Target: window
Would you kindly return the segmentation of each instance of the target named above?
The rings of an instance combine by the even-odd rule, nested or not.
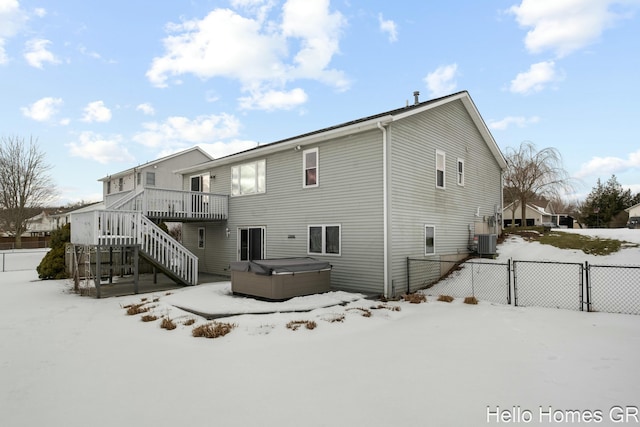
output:
[[[425,225],[425,255],[431,255],[435,254],[435,226]]]
[[[111,194],[111,181],[107,181],[107,194]]]
[[[123,178],[119,178],[118,183],[118,190],[119,192],[123,191]]]
[[[464,186],[464,160],[462,159],[458,159],[457,162],[457,184],[461,186]]]
[[[139,171],[136,175],[136,183],[137,185],[141,185],[141,174]]]
[[[266,164],[265,160],[261,160],[231,167],[231,196],[237,196],[261,193],[265,193],[266,173]]]
[[[318,186],[318,147],[313,149],[303,151],[303,187],[305,188]]]
[[[201,228],[203,227],[199,228],[198,229],[198,249],[204,249],[205,247],[205,228]]]
[[[149,186],[155,186],[155,172],[146,172],[146,185]]]
[[[340,255],[341,237],[341,225],[314,225],[308,227],[308,254],[327,255]]]
[[[436,188],[445,188],[445,153],[439,150],[436,150]]]

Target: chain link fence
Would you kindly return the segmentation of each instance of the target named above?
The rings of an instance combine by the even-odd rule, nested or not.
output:
[[[640,314],[640,266],[606,265],[592,265],[587,263],[587,279],[588,311],[631,314]]]
[[[583,276],[584,266],[579,263],[574,263],[535,261],[513,261],[514,289],[514,305],[519,306],[533,306],[579,310],[583,310],[584,304],[584,283]]]
[[[461,298],[474,296],[478,299],[503,304],[511,304],[510,263],[504,263],[486,262],[482,259],[464,262],[423,259],[414,259],[408,258],[407,265],[409,290],[424,289],[424,293],[435,296],[444,295]]]
[[[33,250],[26,250],[26,249],[6,251],[0,251],[0,272],[20,271],[35,270],[38,265],[49,250],[48,247],[47,249]]]

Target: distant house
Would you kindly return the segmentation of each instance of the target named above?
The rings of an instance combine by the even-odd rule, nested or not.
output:
[[[176,174],[176,170],[213,160],[211,156],[199,147],[196,146],[146,163],[99,179],[103,184],[103,201],[107,208],[129,196],[134,195],[145,190],[164,189],[178,190],[182,188],[182,175]],[[208,191],[207,183],[203,181],[201,191]]]
[[[629,217],[640,217],[640,203],[637,204],[632,206],[624,210],[628,213]]]
[[[562,228],[574,228],[574,219],[570,214],[556,213],[551,202],[543,199],[537,199],[532,202],[527,204],[526,213],[526,226],[536,226],[549,225]],[[503,227],[510,227],[513,221],[517,227],[522,225],[520,202],[516,201],[506,205],[503,210]]]
[[[56,225],[54,219],[47,212],[43,210],[42,212],[28,219],[26,225],[26,232],[22,235],[27,236],[48,236],[56,229]]]
[[[196,284],[198,271],[228,276],[230,261],[273,258],[311,257],[330,262],[333,267],[331,278],[333,288],[389,296],[407,292],[407,257],[447,260],[460,260],[469,254],[469,245],[475,234],[501,233],[502,179],[506,162],[469,94],[465,91],[436,99],[414,104],[272,143],[226,157],[190,165],[177,171],[181,176],[181,191],[147,187],[109,206],[96,217],[72,218],[72,241],[103,245],[122,244],[142,244],[141,252],[154,257],[178,282]],[[177,246],[155,228],[149,220],[183,222],[183,246]],[[102,180],[114,184],[122,174],[116,174]]]

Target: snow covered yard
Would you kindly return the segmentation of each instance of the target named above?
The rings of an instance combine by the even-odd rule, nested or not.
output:
[[[505,417],[520,415],[521,424],[559,424],[579,416],[585,425],[590,412],[601,418],[597,425],[625,425],[615,422],[620,411],[640,407],[640,316],[598,313],[493,304],[465,305],[460,298],[449,304],[430,298],[427,303],[390,302],[383,304],[352,294],[338,292],[280,303],[279,313],[261,314],[266,303],[229,297],[227,284],[212,284],[165,293],[96,300],[68,293],[69,285],[62,281],[38,281],[35,271],[1,273],[0,374],[0,426],[126,426],[130,425],[315,426],[367,425],[372,426],[475,426],[504,424]],[[560,256],[592,261],[586,255],[511,239],[499,247],[500,256],[534,260]],[[237,325],[231,333],[218,339],[192,338],[191,329],[209,321],[175,306],[201,311],[248,313],[219,319]],[[160,329],[160,321],[141,322],[141,314],[129,316],[123,306],[140,302],[146,297],[156,315],[170,317],[178,327],[171,331]],[[640,264],[640,248],[627,248],[598,262],[614,264]],[[316,321],[316,329],[287,329],[287,323],[297,320]],[[638,230],[625,230],[628,242],[640,237]],[[195,325],[184,325],[187,319],[195,319]],[[291,313],[290,309],[311,311]]]

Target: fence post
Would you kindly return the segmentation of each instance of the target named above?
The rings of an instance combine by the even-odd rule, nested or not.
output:
[[[513,280],[514,300],[514,306],[518,306],[518,302],[517,283],[516,262],[514,260],[513,265]]]
[[[587,312],[591,312],[590,289],[590,272],[589,265],[588,261],[585,261],[585,276],[586,280],[584,284],[583,283],[583,287],[585,287],[586,293],[586,300]]]
[[[407,294],[411,293],[410,292],[410,260],[408,256],[407,258],[406,264],[407,272]]]
[[[511,305],[512,296],[511,293],[511,264],[512,260],[510,257],[507,262],[507,301],[508,305]]]
[[[5,272],[5,257],[6,255],[3,251],[2,258],[2,272]]]

